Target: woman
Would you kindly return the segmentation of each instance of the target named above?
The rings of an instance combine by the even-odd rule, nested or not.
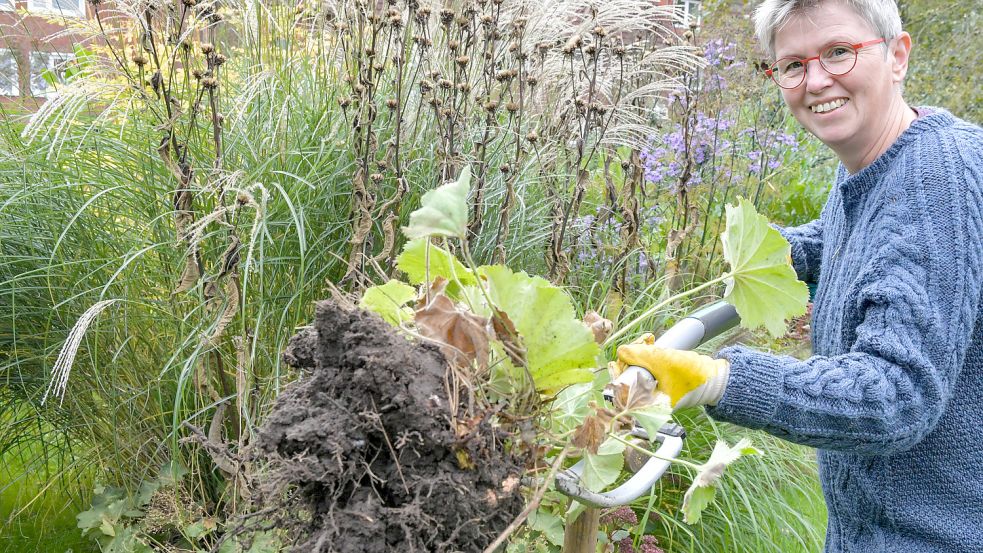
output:
[[[812,318],[814,356],[804,361],[736,346],[721,350],[715,358],[636,343],[619,348],[619,366],[642,365],[650,370],[678,407],[707,404],[710,416],[765,431],[788,440],[817,447],[821,481],[829,510],[826,552],[983,553],[983,320],[980,300],[983,283],[983,131],[939,108],[910,108],[901,97],[912,44],[893,0],[765,0],[755,14],[757,35],[775,62],[767,69],[797,121],[835,152],[841,163],[836,182],[818,221],[781,231],[791,244],[793,265],[801,281],[818,283]]]

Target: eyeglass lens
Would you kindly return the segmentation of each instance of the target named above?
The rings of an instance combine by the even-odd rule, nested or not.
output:
[[[833,75],[842,75],[848,73],[855,65],[857,58],[857,53],[850,43],[836,43],[827,47],[820,53],[819,61],[823,69]],[[808,63],[805,59],[793,57],[786,57],[777,61],[772,69],[772,75],[779,86],[787,88],[795,88],[803,81]]]

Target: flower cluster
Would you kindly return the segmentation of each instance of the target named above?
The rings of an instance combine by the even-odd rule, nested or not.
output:
[[[618,544],[618,553],[664,553],[663,549],[659,547],[655,536],[649,535],[644,535],[637,549],[635,548],[631,537],[624,537]]]

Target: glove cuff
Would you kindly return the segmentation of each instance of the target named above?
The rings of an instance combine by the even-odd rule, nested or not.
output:
[[[705,387],[701,403],[713,406],[717,404],[722,397],[727,386],[730,370],[729,362],[725,359],[716,359],[717,369],[707,381]]]

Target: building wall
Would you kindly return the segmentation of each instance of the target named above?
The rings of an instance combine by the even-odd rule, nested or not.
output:
[[[73,57],[74,48],[79,42],[79,37],[66,34],[54,36],[64,30],[69,18],[93,17],[92,8],[86,0],[0,0],[0,70],[5,70],[0,79],[16,79],[16,90],[14,94],[0,94],[0,102],[6,105],[17,104],[30,108],[44,102],[43,91],[38,88],[47,85],[40,76],[41,71],[57,60]],[[69,5],[76,7],[75,13],[59,8]],[[12,75],[11,57],[16,67],[16,75]],[[0,92],[10,81],[5,80],[0,86]],[[32,91],[32,78],[36,85]]]

